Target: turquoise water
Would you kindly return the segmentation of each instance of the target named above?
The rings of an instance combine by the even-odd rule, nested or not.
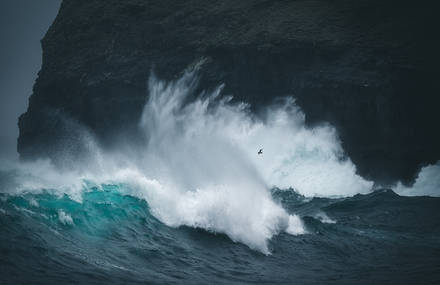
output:
[[[440,280],[440,198],[426,197],[402,197],[390,190],[371,191],[374,183],[358,175],[354,164],[345,155],[336,131],[332,126],[325,124],[311,128],[305,125],[305,116],[291,97],[279,105],[269,106],[261,119],[252,113],[249,105],[219,98],[221,87],[202,96],[196,95],[197,75],[190,71],[173,82],[164,82],[152,76],[149,82],[149,96],[138,124],[139,138],[122,142],[113,149],[103,148],[92,131],[75,120],[61,119],[63,138],[53,148],[52,159],[29,162],[0,162],[0,284],[241,284],[245,283],[288,284],[414,284],[438,284]],[[424,168],[412,189],[397,185],[396,191],[407,195],[434,194],[438,192],[438,166]],[[262,156],[256,153],[264,147]]]
[[[439,211],[440,199],[428,197],[401,197],[390,190],[377,191],[370,194],[338,199],[320,198],[307,198],[291,190],[272,190],[273,199],[289,212],[300,215],[308,233],[301,235],[290,235],[283,232],[269,240],[270,254],[266,255],[241,243],[232,241],[229,237],[223,234],[185,226],[175,227],[166,226],[151,214],[148,201],[128,195],[124,185],[89,185],[83,189],[81,201],[76,201],[65,195],[57,195],[48,190],[38,193],[0,194],[0,226],[2,234],[0,240],[0,281],[7,284],[34,282],[40,284],[75,283],[90,284],[107,282],[125,284],[149,283],[153,284],[186,283],[196,284],[217,283],[223,284],[258,283],[310,284],[321,283],[347,284],[354,283],[409,283],[422,280],[426,284],[433,284],[440,279],[440,216]]]

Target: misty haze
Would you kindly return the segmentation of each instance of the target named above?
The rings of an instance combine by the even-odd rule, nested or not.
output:
[[[111,0],[4,0],[0,5],[0,103],[0,283],[9,284],[412,284],[436,284],[440,282],[440,140],[438,110],[439,103],[437,18],[435,4],[387,0],[284,1],[248,0],[239,1]]]

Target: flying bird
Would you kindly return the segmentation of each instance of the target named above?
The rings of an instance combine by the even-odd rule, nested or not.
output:
[[[259,156],[260,155],[263,153],[263,149],[260,149],[258,152]]]

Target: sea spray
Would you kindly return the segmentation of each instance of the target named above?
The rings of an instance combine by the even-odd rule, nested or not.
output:
[[[368,192],[373,184],[358,176],[354,165],[344,154],[335,129],[328,125],[306,128],[303,115],[292,98],[268,107],[265,114],[256,117],[246,103],[232,103],[229,97],[221,97],[221,86],[212,92],[196,96],[197,74],[193,71],[186,73],[176,81],[164,82],[151,75],[149,82],[149,95],[138,127],[143,143],[130,143],[110,152],[101,149],[89,130],[71,130],[77,135],[75,142],[84,141],[86,153],[76,162],[69,156],[69,168],[58,169],[47,161],[20,164],[14,192],[44,190],[61,195],[66,194],[80,202],[91,183],[96,189],[105,184],[118,185],[123,194],[145,199],[148,203],[152,214],[162,222],[172,227],[187,226],[205,229],[212,232],[227,234],[232,240],[243,243],[254,249],[269,253],[268,241],[272,236],[284,231],[291,234],[303,234],[305,229],[299,217],[288,213],[271,198],[270,188],[277,186],[284,188],[292,187],[305,196],[351,195]],[[259,148],[263,148],[263,155],[256,155]],[[76,123],[67,125],[80,128]]]
[[[422,168],[419,173],[414,183],[411,187],[407,187],[400,182],[393,188],[397,193],[401,195],[416,196],[426,195],[435,196],[440,196],[440,160],[435,164],[429,165]]]

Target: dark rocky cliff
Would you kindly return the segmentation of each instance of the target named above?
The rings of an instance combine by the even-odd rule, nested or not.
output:
[[[353,0],[225,0],[221,1],[207,0],[64,0],[58,16],[43,40],[43,65],[31,96],[28,110],[19,119],[20,135],[17,149],[22,158],[51,157],[58,141],[62,140],[62,117],[69,117],[85,125],[96,134],[103,144],[110,146],[117,139],[111,134],[120,128],[125,137],[133,134],[146,97],[146,81],[153,65],[159,77],[166,79],[176,78],[188,65],[203,57],[207,58],[201,73],[201,88],[209,88],[221,82],[226,84],[225,93],[234,95],[237,100],[247,100],[257,109],[279,96],[294,95],[305,113],[308,124],[328,121],[337,127],[345,150],[355,163],[360,174],[384,183],[400,179],[411,181],[421,165],[440,159],[438,121],[439,91],[436,74],[439,49],[434,1]]]

